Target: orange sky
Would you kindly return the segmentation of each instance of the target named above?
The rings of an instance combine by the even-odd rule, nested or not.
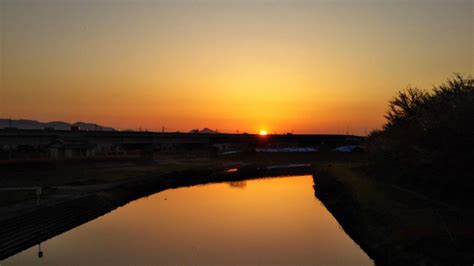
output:
[[[450,77],[453,72],[473,74],[473,1],[375,1],[192,1],[15,1],[1,1],[1,64],[0,117],[37,119],[42,121],[61,120],[72,122],[80,120],[94,122],[122,129],[137,129],[160,130],[163,125],[169,130],[188,131],[193,128],[209,127],[225,132],[243,132],[256,133],[263,127],[270,132],[321,133],[346,133],[362,134],[381,125],[388,100],[399,90],[411,84],[428,89]]]

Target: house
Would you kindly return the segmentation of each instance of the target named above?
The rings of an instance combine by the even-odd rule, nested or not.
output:
[[[51,158],[56,159],[65,159],[84,158],[91,157],[95,155],[96,151],[96,144],[89,143],[84,141],[65,141],[61,139],[57,139],[50,143],[47,147]]]

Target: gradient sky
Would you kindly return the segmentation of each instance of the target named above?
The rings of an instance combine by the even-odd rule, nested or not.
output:
[[[474,63],[473,1],[390,1],[386,0],[362,1],[101,1],[76,0],[45,1],[1,0],[1,43],[0,118],[29,118],[44,121],[61,120],[71,122],[78,120],[96,122],[121,129],[137,129],[160,130],[163,125],[169,130],[187,131],[193,128],[209,127],[225,132],[256,132],[263,127],[270,132],[321,133],[346,133],[362,134],[382,125],[388,101],[397,91],[412,85],[428,89],[452,76],[453,72],[473,75]]]

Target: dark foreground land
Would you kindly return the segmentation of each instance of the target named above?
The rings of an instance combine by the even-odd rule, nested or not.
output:
[[[81,162],[54,164],[13,165],[2,169],[2,184],[9,188],[13,186],[25,189],[17,191],[3,190],[0,211],[0,259],[6,258],[23,250],[107,213],[129,202],[167,189],[206,183],[232,181],[270,176],[311,174],[311,168],[309,164],[298,165],[287,168],[270,168],[266,166],[288,162],[283,158],[255,158],[251,155],[244,160],[236,158],[212,159],[191,157],[178,159],[173,157],[161,158],[159,164],[154,161],[106,162]],[[38,203],[35,190],[41,184],[42,192]]]
[[[315,194],[335,217],[349,236],[379,265],[471,265],[474,260],[474,214],[473,209],[463,208],[428,198],[423,195],[404,188],[378,182],[363,171],[364,154],[311,153],[307,154],[248,154],[214,158],[173,157],[161,158],[158,163],[154,161],[104,162],[80,162],[64,164],[43,164],[3,167],[1,175],[2,187],[20,186],[29,187],[43,186],[38,206],[35,190],[0,193],[0,261],[23,250],[107,213],[134,200],[166,189],[212,182],[233,181],[266,176],[313,174],[315,182]],[[268,166],[293,164],[290,168],[272,168]]]
[[[315,194],[338,221],[347,234],[374,260],[377,265],[471,265],[474,260],[474,208],[463,208],[428,198],[422,194],[394,185],[376,182],[365,174],[360,164],[356,163],[329,163],[318,167],[314,176],[315,184]]]

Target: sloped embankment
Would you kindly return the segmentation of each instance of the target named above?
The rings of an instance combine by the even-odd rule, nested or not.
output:
[[[415,204],[405,195],[392,194],[373,184],[359,184],[350,177],[338,177],[333,175],[332,171],[323,171],[313,174],[314,182],[315,196],[320,200],[336,219],[344,230],[374,261],[378,265],[471,265],[473,255],[469,232],[472,236],[472,225],[468,222],[473,220],[472,214],[452,210],[448,210],[429,205],[417,200]],[[399,198],[403,198],[401,202]]]

